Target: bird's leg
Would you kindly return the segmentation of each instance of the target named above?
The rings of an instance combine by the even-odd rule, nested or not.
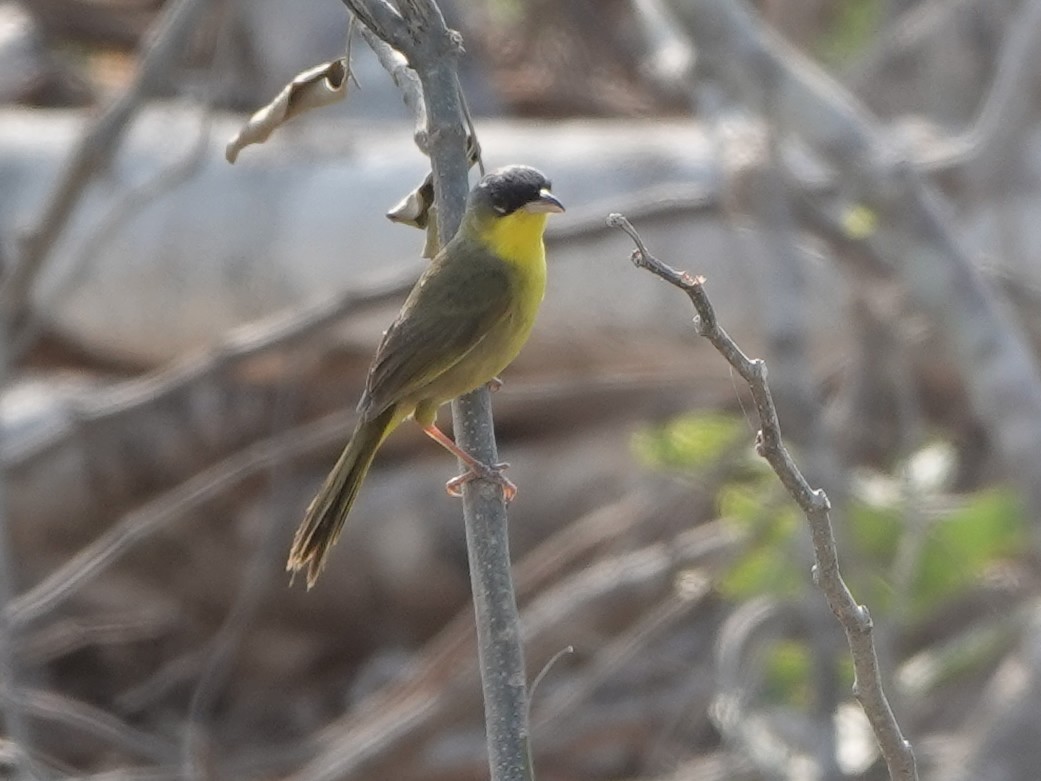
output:
[[[502,379],[497,376],[493,376],[486,384],[490,392],[494,393],[499,391],[502,387],[503,383]]]
[[[502,473],[510,464],[503,462],[490,465],[475,461],[473,466],[469,466],[468,471],[446,482],[445,487],[448,494],[454,497],[462,497],[462,487],[467,483],[477,479],[485,479],[498,484],[502,487],[504,500],[509,505],[516,496],[518,490],[516,485]]]
[[[453,496],[461,496],[462,486],[476,479],[486,479],[497,483],[502,486],[505,500],[509,504],[517,494],[517,486],[503,474],[504,470],[509,467],[509,463],[486,464],[478,460],[461,448],[435,425],[423,426],[423,431],[430,437],[455,455],[468,466],[468,471],[446,482],[446,491]]]

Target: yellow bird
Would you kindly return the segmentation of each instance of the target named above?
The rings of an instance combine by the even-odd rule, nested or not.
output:
[[[514,165],[488,173],[470,192],[460,228],[422,274],[377,349],[358,408],[360,418],[347,445],[313,501],[295,535],[286,569],[293,573],[306,568],[308,589],[314,585],[344,524],[376,452],[389,433],[411,415],[431,437],[468,465],[468,471],[445,484],[450,494],[459,495],[463,484],[478,477],[494,479],[502,485],[508,502],[517,490],[502,473],[506,465],[482,463],[460,448],[434,425],[438,409],[445,403],[493,380],[517,355],[528,338],[545,291],[546,269],[543,235],[548,214],[565,211],[561,203],[551,192],[551,182],[540,172],[528,166]]]

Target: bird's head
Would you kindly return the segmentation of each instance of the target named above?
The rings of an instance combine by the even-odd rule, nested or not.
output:
[[[523,165],[511,165],[491,172],[484,176],[470,193],[468,207],[471,212],[484,218],[506,218],[520,214],[543,214],[564,212],[564,207],[551,191],[551,182],[537,169]]]

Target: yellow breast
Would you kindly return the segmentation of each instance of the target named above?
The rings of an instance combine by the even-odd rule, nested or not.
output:
[[[479,231],[479,240],[498,257],[507,263],[515,275],[517,312],[522,332],[521,345],[527,336],[545,292],[547,273],[543,237],[547,215],[519,211],[509,215],[493,219]]]

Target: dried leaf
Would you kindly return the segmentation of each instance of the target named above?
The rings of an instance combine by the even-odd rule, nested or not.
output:
[[[426,230],[426,237],[422,257],[428,259],[433,258],[439,248],[432,174],[428,173],[421,184],[410,192],[385,215],[392,221]]]
[[[253,114],[244,126],[229,142],[226,148],[226,157],[229,162],[234,163],[240,151],[246,146],[266,141],[278,127],[292,118],[308,110],[332,104],[343,99],[347,92],[347,83],[350,73],[347,58],[343,57],[320,65],[298,74],[279,94],[274,100]]]
[[[386,214],[387,218],[394,222],[426,230],[427,234],[423,255],[424,258],[432,258],[439,246],[436,224],[436,207],[434,203],[434,194],[432,173],[428,173],[421,184],[412,190]],[[467,152],[468,162],[471,167],[479,161],[480,149],[474,135],[468,137]]]
[[[425,229],[429,222],[429,211],[433,205],[434,197],[432,173],[428,173],[422,183],[411,191],[395,206],[386,215],[391,221],[412,226],[421,229]]]

